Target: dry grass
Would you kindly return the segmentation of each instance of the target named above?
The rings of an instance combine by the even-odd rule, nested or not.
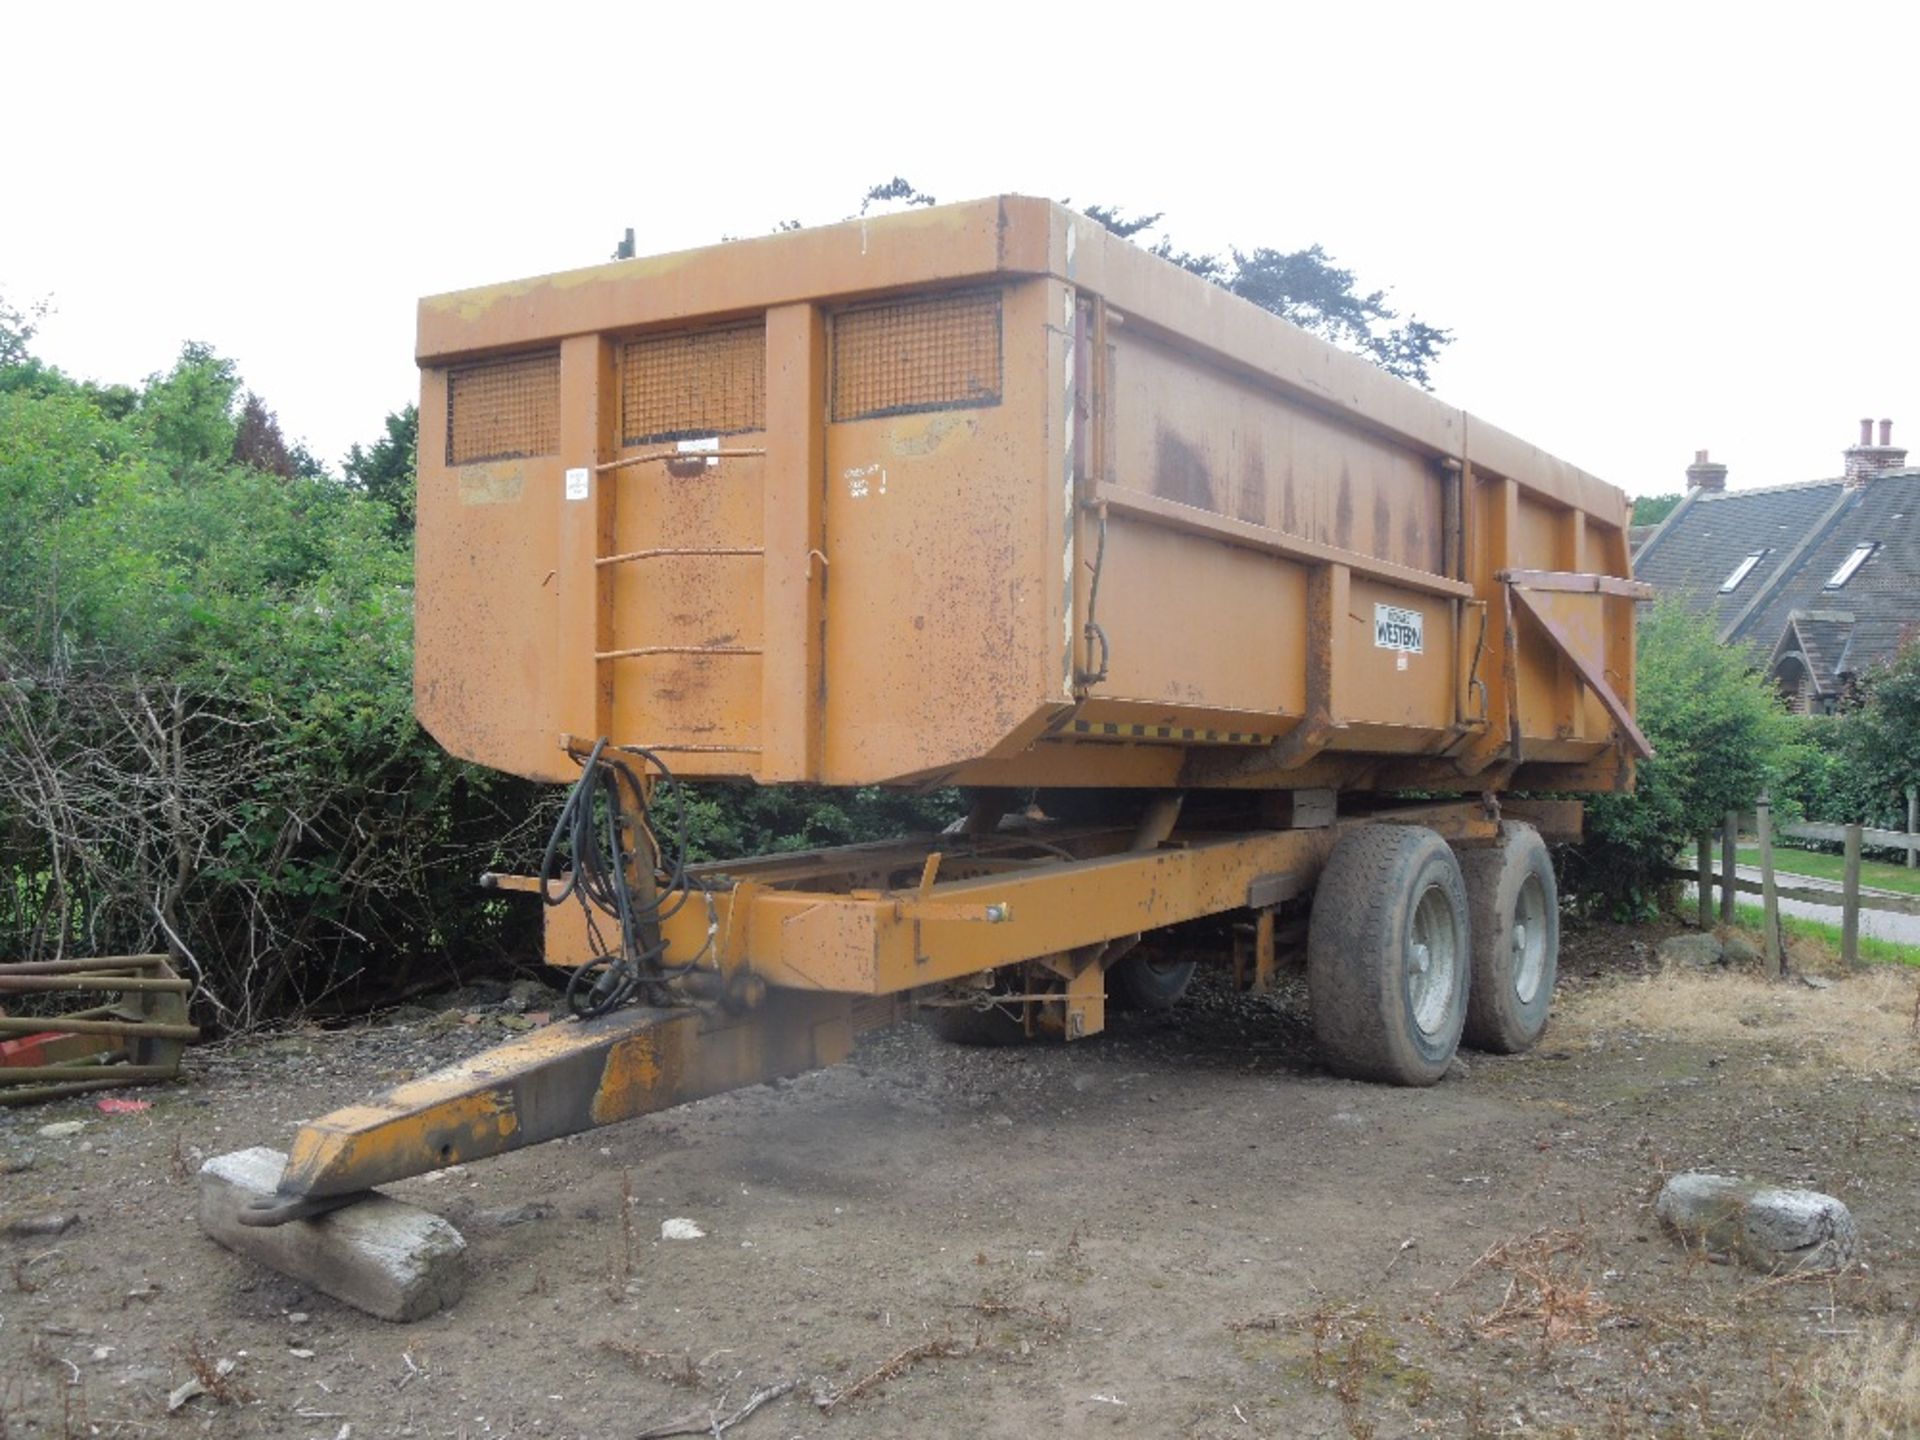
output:
[[[930,1333],[922,1340],[898,1350],[872,1370],[838,1391],[824,1390],[824,1381],[816,1381],[815,1405],[828,1413],[896,1379],[923,1361],[967,1359],[994,1353],[1009,1361],[1025,1356],[1035,1347],[1052,1343],[1064,1337],[1072,1323],[1067,1313],[986,1294],[965,1307],[974,1313],[974,1328],[970,1337],[958,1337],[949,1324],[938,1336]],[[997,1349],[989,1342],[984,1323],[989,1320],[1011,1321],[1029,1333],[1012,1337],[1015,1346]]]
[[[1646,978],[1625,978],[1572,994],[1555,1018],[1554,1039],[1576,1044],[1623,1032],[1662,1035],[1701,1045],[1779,1046],[1803,1064],[1828,1066],[1866,1076],[1907,1075],[1920,1055],[1920,1038],[1914,1030],[1920,975],[1906,969],[1878,968],[1834,983],[1830,989],[1812,989],[1794,980],[1776,982],[1737,972],[1700,972],[1674,968]]]
[[[206,1395],[221,1405],[244,1405],[254,1401],[255,1395],[233,1376],[234,1362],[230,1360],[216,1360],[211,1350],[199,1338],[192,1338],[183,1346],[183,1354],[188,1367]]]
[[[1808,1385],[1810,1407],[1823,1428],[1818,1432],[1832,1440],[1902,1440],[1920,1433],[1920,1341],[1911,1327],[1878,1327],[1853,1343],[1837,1344],[1817,1361]]]
[[[1545,1352],[1564,1342],[1585,1343],[1595,1338],[1601,1324],[1615,1313],[1586,1275],[1589,1241],[1584,1231],[1546,1229],[1496,1244],[1481,1255],[1456,1283],[1454,1289],[1479,1272],[1503,1274],[1508,1282],[1498,1305],[1485,1315],[1474,1317],[1473,1326],[1483,1337],[1531,1339]]]
[[[915,1343],[896,1352],[867,1374],[835,1393],[816,1400],[820,1410],[829,1412],[904,1374],[916,1364],[927,1359],[955,1359],[968,1357],[980,1349],[980,1336],[977,1330],[970,1340],[959,1339],[950,1332]]]

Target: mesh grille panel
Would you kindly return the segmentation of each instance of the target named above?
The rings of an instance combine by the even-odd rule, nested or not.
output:
[[[458,465],[555,453],[558,448],[559,414],[559,353],[548,351],[454,368],[448,374],[447,464]]]
[[[940,409],[997,405],[1002,389],[1001,298],[997,290],[890,303],[840,312],[833,322],[831,415],[836,421]]]
[[[765,331],[762,322],[728,328],[642,337],[628,342],[621,350],[620,368],[623,446],[633,446],[691,437],[741,433],[765,428]]]

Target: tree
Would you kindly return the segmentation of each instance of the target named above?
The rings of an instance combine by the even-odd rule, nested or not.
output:
[[[201,475],[231,462],[237,437],[235,406],[240,384],[233,362],[218,356],[204,342],[186,342],[172,370],[149,377],[138,407],[138,418],[156,450],[178,479]]]
[[[1639,628],[1636,697],[1637,719],[1656,753],[1638,766],[1635,794],[1594,796],[1587,804],[1584,842],[1564,858],[1566,889],[1584,909],[1638,919],[1652,913],[1661,894],[1672,887],[1666,875],[1676,856],[1699,834],[1717,828],[1727,811],[1743,810],[1802,763],[1799,733],[1776,688],[1752,667],[1745,652],[1718,643],[1711,620],[1670,601],[1660,603]]]
[[[1369,360],[1393,375],[1431,389],[1431,367],[1454,337],[1450,331],[1401,313],[1388,304],[1385,290],[1361,291],[1355,273],[1336,264],[1319,244],[1288,252],[1263,246],[1245,250],[1231,246],[1224,255],[1182,250],[1164,232],[1149,251],[1340,347]],[[1081,211],[1117,237],[1138,243],[1161,225],[1162,212],[1127,215],[1118,207],[1091,203]],[[864,217],[875,204],[933,205],[935,198],[898,175],[865,191],[858,214]]]
[[[367,449],[355,442],[342,465],[348,486],[389,507],[394,517],[395,534],[411,534],[416,522],[416,503],[419,418],[417,405],[409,404],[400,411],[387,414],[384,435]]]
[[[236,429],[233,458],[238,463],[255,470],[289,479],[301,478],[316,479],[326,476],[325,467],[300,443],[289,444],[280,428],[276,415],[256,393],[247,390],[234,425]]]
[[[1904,830],[1904,793],[1920,783],[1920,635],[1909,634],[1892,659],[1874,666],[1858,681],[1855,706],[1847,716],[1851,756],[1870,793],[1877,793],[1879,813]]]
[[[39,323],[50,311],[50,302],[45,299],[32,303],[23,311],[0,294],[0,370],[17,368],[32,363],[31,344],[38,332]]]
[[[929,207],[938,203],[933,196],[919,190],[904,178],[896,175],[889,180],[869,187],[863,197],[857,216],[867,216],[874,205],[897,202],[904,207]]]
[[[1637,526],[1654,525],[1664,520],[1679,504],[1684,497],[1677,493],[1635,497],[1630,524]]]
[[[1400,314],[1387,304],[1385,291],[1360,292],[1354,272],[1336,265],[1319,244],[1288,252],[1260,246],[1248,252],[1232,246],[1225,256],[1180,250],[1164,234],[1149,251],[1348,351],[1363,356],[1398,377],[1431,389],[1430,368],[1453,335],[1412,316],[1396,326]],[[1130,240],[1159,225],[1160,213],[1125,218],[1115,207],[1093,205],[1084,212],[1115,234]]]

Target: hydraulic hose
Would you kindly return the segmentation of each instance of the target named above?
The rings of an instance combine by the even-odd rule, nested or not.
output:
[[[690,972],[700,957],[672,966],[664,963],[667,946],[659,927],[686,902],[690,889],[687,876],[687,808],[671,770],[657,754],[641,747],[612,747],[604,736],[594,744],[552,830],[540,865],[541,893],[548,906],[577,900],[584,913],[595,956],[573,973],[565,992],[569,1009],[582,1019],[603,1015]],[[654,792],[661,786],[674,799],[672,844],[664,847],[647,821]],[[609,946],[602,937],[599,916],[613,921],[618,943]],[[659,773],[655,784],[644,778],[648,768]],[[639,772],[625,757],[631,755],[643,764]]]

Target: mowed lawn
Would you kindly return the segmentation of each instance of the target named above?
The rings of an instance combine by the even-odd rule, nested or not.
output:
[[[1774,850],[1775,872],[1815,877],[1841,883],[1844,873],[1844,859],[1841,855],[1807,851],[1777,845]],[[1920,870],[1909,869],[1904,864],[1862,859],[1860,881],[1863,886],[1920,895]],[[1758,847],[1740,846],[1737,851],[1738,863],[1758,867],[1760,860]]]

